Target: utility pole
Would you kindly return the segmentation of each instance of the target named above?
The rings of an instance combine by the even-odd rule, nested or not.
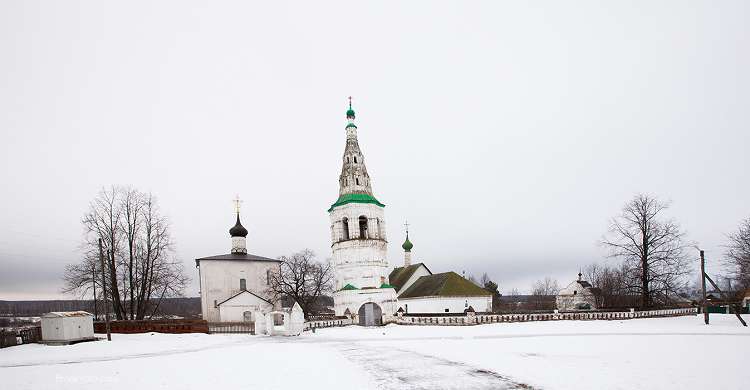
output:
[[[709,315],[707,311],[706,292],[706,286],[705,259],[703,250],[699,250],[700,252],[701,266],[701,278],[702,300],[702,309],[704,316],[704,321],[707,326],[709,323]]]
[[[107,303],[106,276],[104,264],[104,260],[102,248],[102,242],[100,237],[98,242],[99,248],[99,257],[102,270],[102,285],[103,293],[104,311],[106,327],[107,337],[108,341],[111,341],[111,337],[109,315],[109,306]]]
[[[97,320],[98,318],[97,304],[96,285],[96,280],[95,263],[92,263],[92,277],[93,297],[94,319]]]

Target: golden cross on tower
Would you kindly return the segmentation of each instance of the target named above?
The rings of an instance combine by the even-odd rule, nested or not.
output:
[[[351,110],[352,106],[352,97],[350,96],[348,97],[349,103],[349,107]]]
[[[409,229],[409,225],[408,220],[406,220],[404,225],[406,230],[406,234],[408,235]]]
[[[239,197],[239,195],[236,195],[236,197],[233,201],[233,202],[235,205],[235,210],[238,215],[240,211],[240,206],[242,202],[242,201]]]

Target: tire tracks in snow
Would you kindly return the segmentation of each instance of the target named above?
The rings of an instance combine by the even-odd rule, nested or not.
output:
[[[500,390],[505,389],[533,389],[532,387],[512,380],[493,371],[475,367],[467,364],[429,355],[396,348],[366,346],[356,343],[339,343],[332,346],[348,359],[361,367],[375,379],[378,388],[389,389],[397,388],[401,389],[416,390],[428,389],[432,390],[465,389],[469,388],[481,390],[486,389]]]

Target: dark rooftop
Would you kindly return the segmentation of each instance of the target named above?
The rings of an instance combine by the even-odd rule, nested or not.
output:
[[[200,261],[219,260],[242,261],[251,261],[274,262],[280,262],[280,260],[273,259],[250,254],[236,253],[228,253],[230,254],[225,254],[207,257],[199,258],[196,259],[196,265],[198,265]]]

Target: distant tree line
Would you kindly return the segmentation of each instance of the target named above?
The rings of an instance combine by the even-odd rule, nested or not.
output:
[[[97,310],[94,307],[94,301],[91,299],[78,299],[76,300],[45,300],[23,301],[0,301],[0,318],[5,317],[37,317],[52,311],[76,311],[81,310],[93,313],[97,311],[100,318],[103,313],[101,305],[102,301],[97,301]],[[160,316],[173,316],[187,318],[195,318],[200,317],[201,312],[200,301],[200,297],[180,297],[176,298],[164,298],[160,304],[159,313]]]
[[[184,273],[182,264],[176,259],[168,221],[161,213],[155,197],[151,194],[127,187],[112,186],[101,191],[90,204],[82,219],[84,237],[81,247],[83,255],[80,262],[66,266],[63,292],[77,294],[82,297],[95,296],[98,302],[102,299],[102,274],[99,245],[101,241],[104,255],[104,272],[106,276],[107,296],[111,311],[117,319],[141,319],[158,314],[164,298],[181,296],[189,279]]]

